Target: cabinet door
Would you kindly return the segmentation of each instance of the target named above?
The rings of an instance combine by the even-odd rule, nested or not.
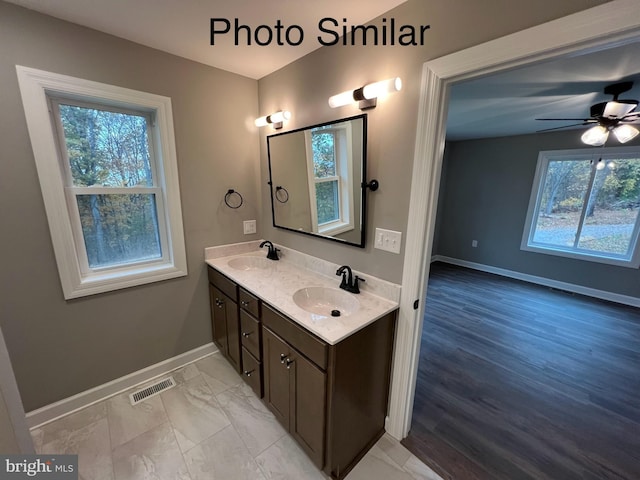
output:
[[[286,360],[292,353],[291,348],[282,340],[274,334],[268,328],[263,328],[263,359],[264,373],[263,377],[264,387],[264,400],[269,408],[284,427],[289,431],[290,421],[290,369],[287,369]]]
[[[241,370],[241,360],[238,307],[236,303],[216,287],[210,284],[210,291],[212,315],[213,340],[220,349],[221,353],[226,357],[238,372]]]
[[[326,374],[302,355],[294,351],[290,358],[289,371],[293,378],[291,392],[291,419],[290,432],[298,441],[314,463],[321,469],[324,465],[325,428],[326,404]]]
[[[218,289],[209,283],[211,306],[212,327],[213,333],[213,341],[219,348],[222,354],[228,358],[227,333],[226,309],[224,305],[226,296]]]

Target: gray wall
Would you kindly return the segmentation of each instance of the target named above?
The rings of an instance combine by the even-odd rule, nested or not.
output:
[[[403,90],[380,101],[375,109],[368,111],[368,177],[380,180],[380,190],[368,194],[368,208],[366,249],[361,249],[272,228],[268,189],[263,188],[263,205],[262,214],[263,236],[287,246],[341,264],[348,264],[357,269],[393,282],[401,282],[409,203],[422,63],[450,53],[606,2],[599,0],[521,0],[410,0],[385,14],[383,18],[394,18],[397,24],[430,24],[431,28],[426,35],[426,45],[419,47],[332,46],[319,49],[259,81],[260,113],[265,114],[282,109],[291,110],[293,117],[283,128],[294,129],[361,113],[354,105],[331,110],[327,102],[329,96],[375,81],[397,76],[403,79]],[[400,255],[373,249],[375,226],[403,232],[403,247]],[[267,127],[261,130],[261,178],[264,186],[268,180],[266,136],[274,131]],[[381,24],[381,18],[372,23]]]
[[[78,393],[212,341],[204,253],[206,246],[258,239],[259,235],[243,236],[241,220],[256,219],[259,213],[259,139],[253,121],[257,115],[257,82],[8,4],[0,1],[0,141],[2,157],[0,163],[0,248],[2,252],[0,320],[26,411],[31,410]],[[189,276],[65,302],[63,298],[16,76],[16,64],[172,97]],[[244,197],[244,205],[236,211],[224,206],[223,198],[227,188],[237,189]]]
[[[289,194],[287,202],[274,201],[273,205],[277,224],[295,229],[300,229],[308,232],[312,232],[312,226],[310,196],[306,151],[305,135],[302,131],[294,134],[282,135],[270,139],[269,145],[270,149],[271,167],[274,195],[278,186],[283,186]]]
[[[435,255],[441,255],[616,293],[636,297],[640,296],[640,270],[524,251],[520,247],[538,156],[540,150],[557,150],[586,147],[580,141],[579,130],[553,133],[454,142],[448,143],[441,182],[441,195],[438,207]],[[478,248],[472,248],[471,242],[478,239]],[[636,140],[627,145],[640,144]]]

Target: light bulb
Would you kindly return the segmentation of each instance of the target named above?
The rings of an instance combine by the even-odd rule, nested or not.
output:
[[[254,122],[257,127],[261,127],[265,126],[269,124],[278,123],[282,123],[282,122],[291,118],[291,113],[288,111],[278,111],[270,115],[257,118]]]
[[[279,111],[270,115],[270,123],[280,123],[291,118],[291,113],[288,111]]]
[[[614,170],[616,166],[616,165],[614,161],[609,161],[611,162],[608,162],[607,166],[610,170]]]
[[[268,125],[267,116],[263,116],[256,119],[255,122],[254,121],[256,127],[262,127]]]
[[[347,105],[355,101],[352,89],[332,96],[328,100],[329,105],[331,108],[335,108]]]
[[[630,125],[620,125],[614,128],[613,131],[614,134],[620,143],[625,143],[631,140],[636,137],[640,133],[638,129]]]
[[[597,164],[596,167],[597,170],[603,170],[605,167],[605,162],[601,159],[600,159]]]
[[[583,143],[594,146],[602,146],[606,141],[609,135],[609,131],[604,127],[599,125],[591,128],[584,132],[580,139],[584,142]]]
[[[365,99],[369,99],[376,98],[380,97],[389,93],[400,91],[402,87],[402,81],[400,77],[397,77],[385,80],[366,85],[363,89],[363,95]]]

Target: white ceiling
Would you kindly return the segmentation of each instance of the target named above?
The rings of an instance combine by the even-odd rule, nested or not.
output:
[[[215,67],[257,79],[281,68],[319,47],[316,40],[318,20],[325,17],[347,18],[349,24],[362,24],[388,11],[406,0],[131,0],[6,0],[12,3]],[[640,42],[629,45],[543,63],[453,85],[451,92],[446,137],[451,140],[493,137],[533,133],[539,130],[578,122],[542,122],[534,119],[540,117],[587,118],[591,104],[611,100],[603,92],[604,86],[623,80],[635,80],[633,89],[620,97],[640,99]],[[273,26],[278,19],[285,26],[300,25],[307,36],[301,46],[244,46],[235,46],[233,34],[227,34],[214,46],[210,46],[210,21],[212,17],[239,21],[254,28],[262,24]]]
[[[624,80],[634,80],[633,89],[620,95],[620,99],[640,99],[640,42],[628,45],[546,62],[453,85],[451,90],[447,128],[447,140],[456,140],[495,137],[533,133],[539,130],[578,123],[570,121],[536,121],[535,118],[589,118],[591,104],[612,100],[612,96],[603,94],[604,86]],[[589,127],[575,127],[585,129]]]
[[[337,19],[341,28],[343,18],[348,19],[348,24],[363,24],[401,4],[407,0],[162,0],[6,0],[12,3],[101,31],[186,58],[256,79],[262,78],[320,47],[316,37],[319,32],[317,24],[324,16]],[[305,39],[300,46],[278,46],[274,40],[270,46],[246,46],[244,40],[239,47],[234,45],[233,24],[235,18],[254,29],[260,25],[274,26],[279,19],[283,26],[299,25],[305,33]],[[210,18],[223,18],[231,21],[231,30],[229,34],[217,36],[215,46],[210,46]]]

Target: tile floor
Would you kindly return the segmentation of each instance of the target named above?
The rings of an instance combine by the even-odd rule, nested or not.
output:
[[[78,454],[80,479],[85,480],[205,480],[326,479],[278,423],[272,415],[218,352],[172,372],[177,386],[132,407],[126,392],[33,430],[32,435],[38,453]],[[348,480],[442,480],[438,476],[390,436],[385,434],[348,476]]]

